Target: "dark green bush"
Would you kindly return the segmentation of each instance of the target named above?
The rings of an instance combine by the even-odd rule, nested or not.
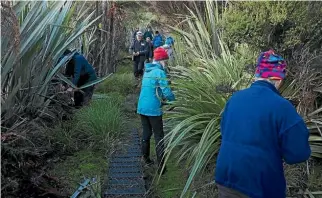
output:
[[[304,46],[309,46],[311,50],[320,49],[322,44],[322,2],[316,2],[302,1],[298,2],[280,1],[278,2],[229,2],[227,10],[223,14],[222,20],[219,22],[219,26],[224,30],[224,40],[232,47],[237,43],[245,43],[250,44],[255,50],[266,50],[269,48],[273,48],[278,51],[290,54],[293,49]]]

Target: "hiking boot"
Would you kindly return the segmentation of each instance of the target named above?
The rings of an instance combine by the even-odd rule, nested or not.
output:
[[[142,141],[142,151],[143,157],[145,164],[147,164],[149,166],[153,164],[154,162],[150,159],[149,155],[150,157],[150,141]]]

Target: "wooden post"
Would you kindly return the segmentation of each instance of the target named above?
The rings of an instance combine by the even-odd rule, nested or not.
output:
[[[96,30],[96,33],[97,39],[95,43],[95,49],[93,53],[94,61],[95,64],[93,65],[96,69],[99,76],[101,76],[100,73],[101,73],[100,56],[100,44],[101,32],[100,30]],[[99,5],[99,1],[95,1],[95,10],[96,10],[95,14],[96,18],[100,15]],[[99,22],[100,24],[101,20],[97,20],[96,25],[97,29],[99,26]]]

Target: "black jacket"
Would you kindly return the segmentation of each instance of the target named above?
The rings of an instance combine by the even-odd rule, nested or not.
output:
[[[133,35],[132,36],[132,37],[135,41],[136,38],[136,35],[138,31],[134,31]]]
[[[133,52],[139,52],[139,56],[136,56],[133,58],[137,59],[139,57],[141,61],[142,61],[146,60],[149,56],[150,51],[149,48],[149,44],[145,41],[143,40],[139,41],[136,39],[132,44],[130,48],[130,53],[133,54]]]

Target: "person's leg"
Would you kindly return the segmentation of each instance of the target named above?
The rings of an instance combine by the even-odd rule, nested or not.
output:
[[[74,103],[76,108],[77,108],[81,107],[84,100],[84,96],[81,92],[77,91],[75,91],[74,94]]]
[[[133,61],[133,72],[135,77],[137,78],[138,76],[138,69],[139,61],[137,57],[135,57]]]
[[[142,60],[139,62],[138,69],[139,77],[141,78],[143,75],[144,64],[144,60]]]
[[[247,196],[233,189],[228,188],[224,186],[220,185],[217,184],[218,190],[218,198],[248,198]]]
[[[92,97],[94,90],[94,86],[89,86],[91,87],[88,87],[84,89],[83,88],[84,94],[83,106],[84,105],[88,105],[90,101],[92,98]]]
[[[152,128],[154,135],[155,140],[156,150],[158,165],[159,169],[158,170],[159,174],[161,170],[164,163],[164,144],[163,137],[164,139],[163,123],[162,116],[150,116],[149,118]],[[162,174],[164,174],[165,170],[164,170]]]
[[[152,134],[152,128],[150,123],[149,118],[148,116],[140,115],[141,119],[142,129],[143,127],[142,145],[142,150],[143,158],[145,162],[145,163],[150,164],[153,162],[150,159],[150,141]]]

